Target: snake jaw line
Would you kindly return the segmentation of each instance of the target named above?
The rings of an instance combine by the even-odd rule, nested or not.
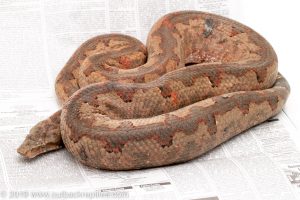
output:
[[[50,151],[56,150],[64,147],[62,146],[64,145],[58,145],[55,143],[44,143],[37,141],[32,140],[27,138],[21,145],[21,146],[17,148],[17,152],[21,155],[25,157],[30,159],[35,158],[35,157]]]

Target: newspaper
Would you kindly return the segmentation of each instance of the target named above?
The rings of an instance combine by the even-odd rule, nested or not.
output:
[[[146,1],[136,0],[86,0],[70,1],[62,0],[58,1],[48,0],[0,0],[0,7],[0,160],[0,199],[32,199],[36,198],[51,199],[69,199],[73,198],[94,199],[185,199],[212,200],[289,200],[300,199],[300,151],[294,142],[298,137],[295,130],[284,113],[234,138],[195,160],[186,163],[164,167],[130,171],[109,171],[92,169],[79,163],[64,149],[41,156],[31,161],[26,160],[16,153],[16,149],[21,143],[31,127],[39,121],[46,118],[52,113],[59,109],[54,92],[54,80],[59,71],[78,46],[90,37],[104,33],[117,32],[131,35],[145,42],[150,27],[159,17],[171,11],[188,9],[208,11],[230,17],[236,17],[238,12],[238,2],[227,0],[188,0],[184,1],[176,0],[150,0]]]

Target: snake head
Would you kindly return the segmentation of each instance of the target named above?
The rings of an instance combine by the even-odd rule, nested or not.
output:
[[[17,150],[18,153],[27,158],[33,158],[41,154],[58,149],[62,148],[64,146],[63,143],[60,132],[60,120],[53,120],[53,114],[51,117],[38,123],[31,129],[29,133],[26,137],[24,141],[21,145]]]

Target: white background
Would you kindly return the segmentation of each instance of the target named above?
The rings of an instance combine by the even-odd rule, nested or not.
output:
[[[291,87],[291,93],[284,110],[298,130],[300,130],[300,52],[300,1],[294,0],[285,1],[247,0],[233,0],[241,6],[237,6],[242,10],[237,10],[236,13],[233,13],[232,17],[241,22],[251,27],[262,35],[271,43],[277,54],[279,62],[279,70],[286,78],[289,82]]]

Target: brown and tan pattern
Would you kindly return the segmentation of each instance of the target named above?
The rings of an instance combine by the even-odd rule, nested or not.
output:
[[[277,71],[277,57],[269,43],[255,31],[235,21],[216,15],[194,11],[182,11],[168,14],[155,23],[149,34],[146,47],[139,41],[129,36],[114,34],[98,36],[89,40],[80,46],[59,74],[56,81],[56,93],[63,106],[62,110],[57,112],[31,129],[23,144],[19,147],[18,152],[28,158],[65,146],[74,157],[84,164],[97,168],[115,170],[127,170],[166,165],[190,160],[208,151],[247,129],[266,120],[280,112],[289,94],[289,84]]]

